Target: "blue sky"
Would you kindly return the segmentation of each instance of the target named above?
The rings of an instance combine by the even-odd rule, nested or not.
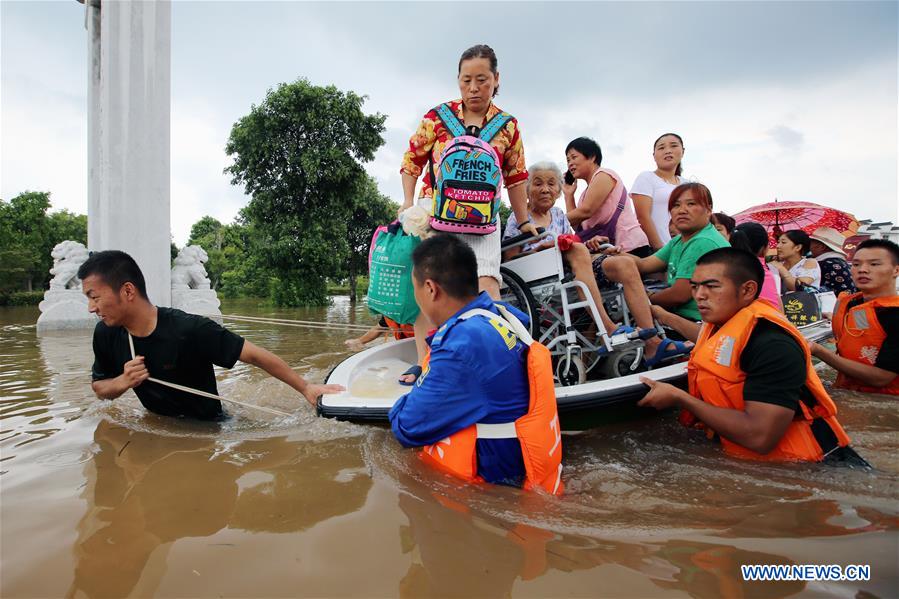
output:
[[[367,167],[386,195],[401,199],[398,165],[409,136],[425,110],[457,95],[455,71],[459,53],[471,44],[485,42],[497,49],[502,88],[497,103],[520,119],[528,161],[562,160],[565,143],[581,134],[596,138],[604,150],[604,165],[619,172],[629,184],[641,170],[652,170],[651,144],[660,132],[676,131],[686,140],[685,174],[710,186],[718,208],[730,213],[772,199],[813,201],[851,211],[859,217],[899,221],[897,201],[897,33],[899,18],[895,2],[732,2],[424,3],[174,2],[172,10],[172,227],[176,243],[185,242],[191,224],[207,213],[228,223],[249,199],[221,171],[230,162],[223,149],[231,127],[272,86],[301,77],[368,95],[367,110],[388,114],[385,144]],[[86,212],[86,38],[82,5],[72,0],[53,2],[4,2],[0,3],[0,194],[5,200],[26,189],[50,190],[55,207]],[[489,14],[498,27],[478,23],[475,14]]]

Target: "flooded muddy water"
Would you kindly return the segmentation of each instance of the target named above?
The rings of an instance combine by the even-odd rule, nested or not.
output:
[[[355,425],[317,418],[308,404],[289,388],[246,365],[218,373],[220,394],[293,413],[289,419],[229,406],[232,419],[214,426],[148,415],[131,392],[112,403],[95,399],[90,388],[91,343],[89,331],[36,336],[34,308],[0,308],[0,590],[2,597],[174,597],[397,596],[832,597],[897,597],[899,582],[899,400],[834,391],[841,418],[858,451],[876,467],[872,472],[814,465],[779,465],[739,462],[724,456],[716,446],[677,425],[673,413],[564,436],[567,494],[560,499],[494,486],[467,487],[423,467],[412,452],[399,447],[385,427]],[[305,377],[320,380],[346,355],[342,332],[235,323],[232,329],[282,356]],[[869,565],[869,581],[745,582],[739,566],[751,564]],[[244,302],[225,303],[225,312],[338,322],[370,323],[363,307],[339,298],[327,309],[273,311]]]

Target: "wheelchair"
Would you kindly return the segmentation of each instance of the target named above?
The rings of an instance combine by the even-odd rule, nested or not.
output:
[[[574,279],[573,274],[566,270],[558,240],[553,239],[553,246],[544,250],[519,254],[501,264],[501,300],[514,306],[530,317],[530,334],[549,349],[553,359],[556,384],[566,386],[583,384],[591,380],[603,380],[633,374],[643,370],[644,339],[664,333],[660,328],[613,335],[605,329],[593,298],[585,284]],[[626,306],[622,289],[618,287],[601,291],[604,307],[612,320],[631,326],[631,319]],[[525,234],[502,241],[502,251],[550,239],[550,234],[542,232],[535,236]]]

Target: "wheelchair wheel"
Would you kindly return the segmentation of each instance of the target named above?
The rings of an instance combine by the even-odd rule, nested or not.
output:
[[[561,386],[570,386],[582,384],[586,382],[586,370],[582,358],[578,355],[571,355],[570,357],[566,356],[559,357],[555,370],[556,378]]]
[[[645,370],[643,359],[643,349],[643,347],[613,352],[608,356],[604,360],[600,367],[600,372],[603,379],[608,379],[621,377],[640,372]],[[633,363],[639,359],[636,367],[632,370]]]
[[[515,307],[528,316],[530,320],[528,330],[533,338],[538,339],[540,331],[539,313],[537,303],[531,291],[520,277],[513,272],[501,267],[500,271],[503,282],[500,291],[500,300]]]

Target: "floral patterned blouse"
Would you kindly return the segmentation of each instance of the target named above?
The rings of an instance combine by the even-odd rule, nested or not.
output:
[[[424,183],[419,197],[432,196],[432,188],[428,163],[429,157],[433,156],[435,167],[441,153],[452,137],[438,116],[436,110],[432,108],[423,118],[417,130],[410,139],[408,148],[403,157],[400,173],[412,176],[417,179],[425,172]],[[528,176],[520,132],[517,120],[513,116],[489,144],[497,151],[502,163],[502,173],[507,189],[525,182]],[[452,110],[460,119],[464,119],[462,107],[462,99],[448,102]],[[486,115],[485,124],[502,110],[492,103]]]
[[[832,291],[837,295],[845,291],[851,293],[856,293],[856,288],[851,277],[850,268],[847,262],[843,256],[835,252],[828,252],[817,257],[820,266],[822,275],[821,280],[821,288]]]
[[[548,227],[546,227],[546,232],[549,233],[548,237],[537,242],[526,245],[522,247],[522,251],[529,251],[535,249],[542,243],[546,241],[551,241],[560,235],[569,234],[573,234],[574,231],[568,219],[565,211],[556,206],[551,206],[550,211],[551,220]],[[514,237],[521,234],[514,212],[509,215],[503,235],[503,239]],[[533,216],[529,210],[528,217],[533,220]]]

